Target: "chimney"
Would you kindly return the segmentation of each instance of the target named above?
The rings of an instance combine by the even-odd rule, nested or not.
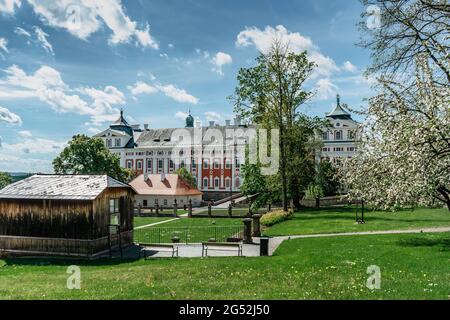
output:
[[[231,126],[231,120],[226,120],[226,126],[229,127]]]
[[[165,173],[161,173],[161,182],[164,182],[166,178]]]
[[[146,183],[149,179],[148,173],[145,173],[144,176],[144,180]]]
[[[149,127],[149,124],[144,124],[144,127],[145,131],[148,131]]]
[[[241,124],[241,117],[240,116],[236,116],[235,120],[234,118],[235,124],[235,126],[240,126]]]
[[[209,121],[209,127],[214,127],[215,123],[215,121]]]

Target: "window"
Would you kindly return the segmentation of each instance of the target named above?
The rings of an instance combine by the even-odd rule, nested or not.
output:
[[[225,182],[225,186],[226,188],[230,188],[230,178],[226,178]]]
[[[350,152],[354,152],[355,150],[355,148],[353,147],[349,147],[346,149]]]
[[[203,181],[203,186],[204,188],[208,188],[208,178],[204,178]]]
[[[143,207],[147,207],[148,205],[148,201],[147,200],[143,200]]]
[[[322,137],[324,141],[325,140],[328,140],[329,138],[329,133],[328,132],[324,132]]]
[[[216,177],[214,180],[214,186],[215,188],[219,188],[219,181],[220,183],[219,178]]]
[[[185,162],[186,161],[182,160],[180,166],[180,168],[185,168]]]
[[[148,159],[147,162],[147,170],[148,172],[152,172],[152,159]]]
[[[348,139],[351,140],[355,139],[355,132],[353,130],[349,130],[348,133]]]
[[[342,131],[336,131],[335,136],[335,140],[342,140]]]
[[[205,159],[203,161],[203,167],[204,169],[208,169],[209,167],[209,161]]]
[[[157,160],[158,162],[158,173],[162,173],[163,169],[163,159],[159,159]]]
[[[169,162],[169,171],[172,172],[174,172],[172,171],[176,168],[175,167],[174,161],[170,159]]]
[[[142,160],[138,160],[140,161],[137,161],[137,170],[142,170],[142,166],[143,168],[142,164]]]
[[[219,160],[215,159],[214,162],[214,169],[219,169],[220,168],[220,164]]]
[[[128,162],[127,160],[127,165],[125,166],[129,169],[132,169],[132,162],[130,159]]]
[[[231,169],[231,162],[228,158],[225,163],[226,170],[227,169]]]
[[[167,206],[168,204],[168,200],[166,199],[164,199],[164,206]]]
[[[115,139],[115,147],[120,147],[121,145],[121,139],[119,138],[120,139]]]
[[[106,147],[111,148],[112,146],[112,139],[106,139]]]
[[[194,158],[192,158],[191,161],[191,167],[193,172],[195,172],[197,168],[196,167],[196,163]]]
[[[110,199],[109,202],[110,210],[109,208],[110,216],[110,224],[113,225],[119,225],[119,199]]]

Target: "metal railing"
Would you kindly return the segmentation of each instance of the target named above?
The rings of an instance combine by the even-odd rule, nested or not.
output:
[[[139,243],[171,243],[175,242],[184,243],[199,243],[213,240],[217,242],[233,242],[243,240],[244,226],[207,226],[205,227],[151,227],[134,230],[134,242]]]

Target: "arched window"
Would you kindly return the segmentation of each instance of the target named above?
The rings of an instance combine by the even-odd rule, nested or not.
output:
[[[228,176],[225,180],[225,186],[226,188],[230,188],[231,184],[231,180]]]
[[[220,184],[220,181],[218,177],[217,176],[214,180],[214,186],[215,188],[219,188]]]
[[[204,188],[208,188],[208,178],[204,178],[203,181],[203,186]]]

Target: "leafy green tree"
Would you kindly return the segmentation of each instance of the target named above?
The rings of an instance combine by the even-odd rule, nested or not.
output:
[[[178,174],[178,175],[192,186],[196,188],[197,188],[197,184],[194,178],[190,172],[184,167],[180,167],[182,168],[177,169],[175,173]]]
[[[325,161],[318,164],[317,167],[316,182],[315,180],[316,185],[320,186],[324,193],[324,196],[330,196],[334,195],[338,192],[340,185],[338,178],[338,171],[332,163],[328,161]]]
[[[6,187],[8,185],[12,183],[12,179],[10,175],[9,174],[4,172],[0,172],[0,189],[2,189]]]
[[[314,69],[315,64],[309,61],[306,52],[297,54],[290,51],[288,46],[284,45],[279,41],[275,41],[268,53],[261,53],[256,60],[256,66],[249,68],[242,68],[237,75],[238,84],[234,94],[231,98],[235,106],[235,111],[244,118],[258,124],[267,129],[278,129],[280,137],[279,143],[280,165],[280,175],[283,205],[283,210],[288,211],[288,189],[289,185],[288,164],[292,159],[291,143],[289,139],[291,130],[299,116],[298,108],[310,98],[312,93],[301,88]]]
[[[67,146],[53,162],[54,171],[58,174],[104,174],[123,182],[129,182],[133,175],[132,171],[122,168],[120,165],[120,160],[119,156],[110,152],[106,147],[101,139],[95,138],[91,138],[85,135],[75,135]]]

